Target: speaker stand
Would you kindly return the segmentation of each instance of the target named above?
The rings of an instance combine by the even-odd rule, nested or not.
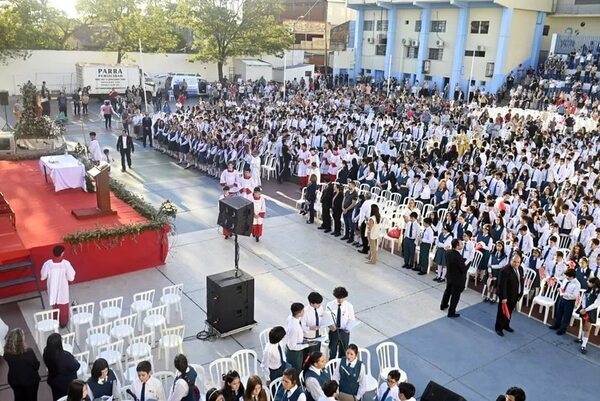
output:
[[[238,234],[234,232],[234,259],[235,277],[239,277],[239,251]]]
[[[4,105],[5,122],[4,126],[0,129],[0,131],[12,131],[15,129],[9,124],[8,119],[7,105]]]

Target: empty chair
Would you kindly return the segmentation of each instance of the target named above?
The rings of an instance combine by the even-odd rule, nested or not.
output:
[[[144,359],[149,360],[152,364],[152,346],[154,342],[154,332],[149,332],[132,338],[131,337],[129,345],[126,350],[126,357],[134,359]]]
[[[79,335],[79,331],[80,327],[87,324],[91,326],[93,325],[94,313],[94,302],[76,305],[70,307],[70,312],[69,327],[71,332],[72,330],[75,334],[75,339],[79,345],[80,342]]]
[[[135,332],[136,322],[137,318],[137,314],[130,314],[130,315],[123,317],[118,318],[113,321],[112,327],[110,332],[111,336],[117,340],[121,339],[129,341],[134,336]]]
[[[99,311],[100,323],[106,323],[117,318],[121,317],[122,311],[123,297],[118,297],[114,298],[99,301]]]
[[[130,307],[131,311],[137,314],[137,322],[138,330],[142,330],[142,326],[143,316],[144,312],[152,307],[154,301],[155,291],[156,290],[152,289],[147,291],[137,293],[133,295],[133,301]]]
[[[371,365],[371,355],[369,350],[364,348],[359,348],[358,358],[365,366],[365,372],[366,386],[365,390],[368,392],[372,391],[376,391],[378,388],[378,381],[372,376]]]
[[[175,373],[168,371],[159,371],[153,373],[153,376],[161,382],[165,391],[165,395],[171,394],[170,393],[173,384],[176,377]]]
[[[236,365],[237,366],[237,370],[243,383],[246,383],[248,378],[252,375],[259,375],[258,366],[257,354],[255,351],[248,349],[244,349],[234,353],[231,357]]]
[[[159,340],[158,356],[161,360],[162,349],[165,353],[167,368],[171,362],[170,357],[170,350],[175,348],[178,349],[179,353],[183,353],[183,341],[185,329],[184,325],[174,327],[161,329],[161,337]]]
[[[218,388],[222,387],[222,378],[228,371],[237,369],[235,362],[232,358],[220,358],[215,360],[209,364],[209,373],[212,384]]]
[[[198,388],[200,392],[200,394],[205,394],[210,387],[207,383],[206,371],[205,370],[203,366],[196,364],[189,364],[196,372],[197,374],[196,379],[196,383],[195,383]]]
[[[560,234],[559,237],[559,245],[558,243],[559,248],[564,248],[569,249],[571,245],[571,237],[567,234]],[[565,260],[569,257],[565,256]]]
[[[386,380],[388,375],[389,371],[396,369],[401,373],[401,381],[407,381],[407,376],[405,372],[399,367],[398,352],[398,347],[395,343],[391,342],[383,342],[376,347],[376,352],[378,361],[379,369],[379,380]]]
[[[166,315],[167,323],[170,324],[171,320],[170,321],[171,309],[171,305],[175,305],[176,309],[179,313],[181,321],[183,318],[182,307],[181,303],[183,283],[165,287],[162,290],[162,295],[160,299],[161,304],[167,305]]]
[[[538,304],[541,312],[542,307],[544,310],[544,324],[547,324],[547,320],[550,309],[553,309],[556,301],[558,299],[559,293],[560,284],[556,283],[553,285],[549,286],[547,281],[543,285],[544,287],[541,292],[541,294],[534,297],[532,303],[528,316],[530,317],[535,305]]]
[[[143,325],[147,328],[154,332],[158,328],[166,328],[166,317],[167,305],[163,304],[149,309],[145,312],[145,316],[143,320]]]
[[[50,310],[38,312],[33,315],[34,319],[35,338],[39,346],[43,348],[45,344],[45,336],[51,332],[58,333],[59,327],[59,309],[52,309]]]
[[[483,255],[481,252],[475,250],[472,262],[469,268],[468,269],[466,277],[465,288],[469,286],[468,285],[469,277],[474,277],[475,283],[476,285],[477,283],[477,270],[480,263],[482,259]]]
[[[125,369],[123,373],[123,378],[125,383],[132,383],[138,378],[137,371],[137,365],[141,362],[148,359],[134,359],[130,361],[127,361],[125,365]]]
[[[269,384],[269,389],[273,400],[275,397],[278,391],[281,386],[281,377],[280,377],[270,382],[272,383]]]
[[[304,199],[306,191],[306,187],[303,187],[301,191],[301,194],[299,199],[295,200],[295,205],[298,210],[300,210],[302,209],[302,205],[305,203],[305,199]]]
[[[77,372],[77,377],[83,380],[87,380],[90,374],[89,367],[89,363],[90,355],[89,351],[84,351],[84,352],[73,354],[73,357],[79,362],[80,366]]]
[[[109,366],[114,366],[120,373],[123,378],[124,372],[122,363],[123,345],[124,341],[122,339],[117,341],[110,343],[105,344],[98,347],[98,351],[97,358],[102,358],[106,360]]]
[[[525,267],[524,270],[524,284],[523,295],[519,300],[517,305],[517,309],[520,313],[521,309],[523,300],[526,296],[529,299],[530,294],[537,272],[530,268]]]
[[[91,348],[91,356],[95,358],[99,346],[107,344],[110,342],[110,330],[112,326],[112,323],[108,323],[91,327],[87,329],[86,347]]]
[[[61,335],[62,341],[63,350],[73,354],[75,341],[75,333],[66,333],[68,334]]]

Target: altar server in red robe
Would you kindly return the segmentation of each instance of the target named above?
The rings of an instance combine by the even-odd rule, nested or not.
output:
[[[256,187],[253,192],[254,214],[252,233],[256,240],[256,242],[259,242],[259,239],[262,235],[263,225],[263,221],[266,214],[266,207],[265,200],[261,193],[261,187]]]
[[[41,280],[47,280],[47,291],[49,299],[49,303],[53,309],[59,309],[59,324],[62,329],[67,326],[69,318],[69,282],[73,281],[75,277],[75,271],[70,262],[63,259],[65,248],[61,245],[53,247],[53,258],[44,263],[41,270]]]
[[[240,178],[238,172],[235,170],[233,162],[228,162],[227,169],[222,172],[220,179],[220,183],[222,187],[227,186],[229,187],[229,191],[231,195],[235,195],[239,190],[240,186],[239,182]]]

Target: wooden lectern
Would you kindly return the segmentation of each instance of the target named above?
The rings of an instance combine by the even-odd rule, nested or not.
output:
[[[92,178],[95,182],[96,187],[97,207],[93,208],[72,209],[72,214],[78,219],[86,219],[117,214],[117,212],[111,209],[109,178],[109,172],[110,168],[107,164],[103,166],[95,167],[87,171],[87,175]]]

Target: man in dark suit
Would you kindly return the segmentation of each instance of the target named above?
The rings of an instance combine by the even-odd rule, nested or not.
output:
[[[122,172],[126,172],[126,160],[127,162],[127,166],[131,169],[131,154],[134,153],[134,146],[132,138],[129,135],[127,131],[123,129],[121,135],[117,140],[116,149],[120,152],[121,156]]]
[[[152,118],[148,116],[148,113],[145,113],[143,118],[142,121],[142,127],[143,143],[144,149],[146,146],[146,139],[148,136],[149,140],[149,144],[151,148],[153,146],[152,127]]]
[[[325,233],[329,233],[331,230],[331,216],[330,212],[332,207],[333,191],[334,183],[329,183],[325,188],[322,193],[321,197],[322,211],[322,223],[319,229],[323,229]]]
[[[446,282],[446,288],[443,295],[440,307],[441,310],[448,309],[448,317],[453,318],[461,316],[456,311],[456,307],[459,301],[461,293],[464,289],[466,280],[467,267],[466,267],[464,258],[461,254],[464,245],[462,240],[456,238],[451,241],[452,249],[446,252],[447,269]]]
[[[522,259],[519,254],[514,254],[510,260],[510,264],[501,269],[499,274],[497,286],[497,292],[499,299],[498,308],[495,326],[496,333],[500,336],[504,335],[503,330],[510,332],[514,331],[510,326],[510,319],[504,314],[502,305],[506,304],[511,317],[520,298],[522,297],[524,285],[524,271],[521,265]]]
[[[344,200],[343,186],[338,183],[334,183],[334,192],[332,200],[332,208],[334,231],[330,234],[336,237],[341,236],[341,218],[343,210],[343,198]]]

